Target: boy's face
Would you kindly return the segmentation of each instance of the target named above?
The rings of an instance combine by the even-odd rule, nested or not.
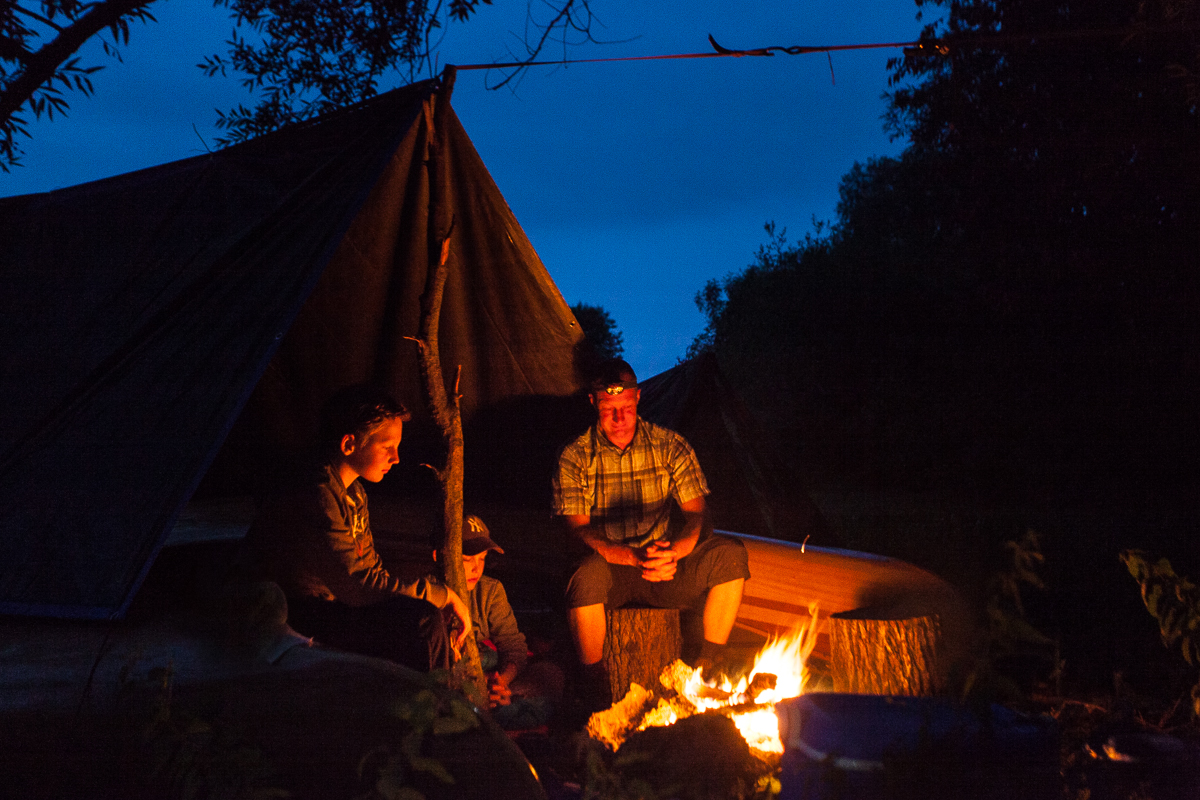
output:
[[[357,476],[371,482],[379,482],[393,465],[398,462],[398,446],[402,438],[403,422],[400,418],[393,418],[384,422],[378,427],[363,436],[348,435],[343,438],[341,445],[344,466]]]
[[[463,555],[463,563],[466,582],[468,592],[472,591],[480,579],[483,574],[486,556],[489,551],[485,551],[471,556]]]

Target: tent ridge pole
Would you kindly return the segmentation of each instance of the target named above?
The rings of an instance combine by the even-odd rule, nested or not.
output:
[[[444,68],[440,78],[440,84],[439,103],[449,103],[454,87],[458,68],[454,65],[448,63]]]

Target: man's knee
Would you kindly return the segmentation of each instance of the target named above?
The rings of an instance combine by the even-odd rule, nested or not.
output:
[[[572,576],[567,587],[567,606],[573,608],[606,603],[612,584],[610,565],[599,555],[593,552],[581,562]]]

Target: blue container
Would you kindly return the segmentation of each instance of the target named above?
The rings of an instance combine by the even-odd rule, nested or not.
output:
[[[1051,718],[1024,716],[997,705],[975,710],[944,699],[822,693],[812,693],[777,704],[783,748],[780,800],[881,800],[885,798],[960,798],[1049,800],[1060,795],[1057,727]]]

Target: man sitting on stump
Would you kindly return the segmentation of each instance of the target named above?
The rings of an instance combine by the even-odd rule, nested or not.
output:
[[[724,659],[724,650],[741,602],[744,581],[749,577],[746,548],[736,539],[714,534],[706,518],[707,484],[691,446],[681,435],[638,418],[637,406],[640,395],[633,369],[622,359],[612,359],[601,364],[590,387],[590,399],[598,414],[597,423],[562,450],[553,484],[555,513],[563,517],[569,529],[593,550],[576,569],[567,588],[570,627],[581,665],[584,700],[596,710],[612,703],[603,659],[607,608],[637,605],[702,610],[704,640],[697,665],[709,672]],[[672,509],[677,505],[682,514],[682,525],[671,525]]]

